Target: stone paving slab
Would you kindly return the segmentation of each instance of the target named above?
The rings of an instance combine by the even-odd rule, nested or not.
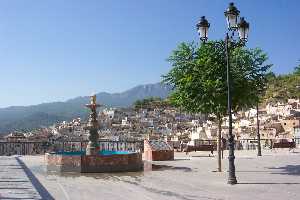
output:
[[[202,200],[206,199],[213,200],[280,200],[284,199],[293,200],[300,200],[300,151],[291,152],[283,150],[274,152],[268,151],[263,151],[263,157],[257,157],[255,151],[236,151],[236,165],[237,177],[239,184],[232,186],[227,184],[227,173],[228,159],[222,161],[224,172],[219,173],[213,172],[217,167],[217,162],[215,157],[208,157],[206,152],[193,152],[188,155],[181,153],[175,153],[175,161],[163,161],[148,163],[144,172],[127,173],[95,174],[79,174],[75,173],[55,174],[50,174],[45,171],[45,162],[43,157],[33,156],[27,156],[20,158],[47,189],[55,199],[64,200],[86,200],[100,199],[103,200],[145,200]]]
[[[0,156],[0,199],[51,199],[51,195],[46,192],[42,193],[41,186],[38,181],[31,172],[18,157],[12,157]]]
[[[239,184],[232,186],[227,184],[227,173],[228,159],[222,160],[223,168],[223,172],[219,173],[214,172],[217,167],[217,162],[216,157],[208,157],[206,152],[192,152],[187,155],[184,153],[175,153],[175,161],[162,161],[146,163],[144,172],[118,173],[103,173],[85,174],[71,173],[55,174],[46,172],[44,156],[0,157],[0,199],[29,199],[88,200],[98,199],[105,200],[201,200],[207,199],[212,200],[280,200],[284,199],[293,200],[300,200],[300,149],[293,152],[283,150],[275,151],[263,151],[263,157],[257,157],[255,151],[236,151],[236,173]],[[223,156],[227,158],[227,151]]]

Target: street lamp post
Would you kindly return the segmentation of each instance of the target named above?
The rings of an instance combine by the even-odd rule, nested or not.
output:
[[[229,136],[228,140],[229,152],[228,161],[229,159],[229,165],[228,184],[236,184],[237,180],[235,174],[235,166],[234,162],[235,158],[234,153],[234,137],[232,131],[232,102],[231,83],[231,79],[230,60],[229,62],[230,54],[230,45],[234,45],[234,41],[233,37],[235,32],[238,31],[240,42],[244,45],[248,38],[249,24],[242,16],[239,21],[239,15],[240,11],[235,7],[234,3],[230,3],[228,8],[224,13],[227,21],[228,27],[228,31],[226,34],[225,40],[227,73],[227,99],[228,107],[227,105],[228,110],[229,122]],[[198,31],[200,36],[200,40],[204,43],[208,40],[208,30],[210,25],[205,17],[206,16],[202,16],[197,26]],[[229,36],[230,34],[231,32],[231,36]]]
[[[257,110],[256,116],[257,120],[257,143],[258,147],[257,145],[258,149],[257,156],[262,156],[261,149],[261,143],[260,136],[260,132],[259,128],[260,130],[259,113],[259,103],[258,101],[256,106]]]
[[[257,133],[256,131],[257,135],[257,156],[262,156],[261,148],[261,144],[260,129],[259,113],[259,101],[260,103],[259,99],[263,96],[263,92],[268,88],[265,86],[263,88],[259,89],[258,93],[258,97],[256,106],[257,114],[256,112],[257,128]],[[257,87],[259,88],[258,84]]]

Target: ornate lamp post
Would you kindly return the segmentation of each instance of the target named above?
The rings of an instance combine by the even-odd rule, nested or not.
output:
[[[86,104],[86,108],[87,107],[91,110],[88,121],[87,128],[89,131],[88,139],[89,141],[86,150],[86,155],[97,155],[98,153],[99,148],[98,139],[99,138],[98,131],[99,126],[97,118],[97,111],[96,113],[97,107],[100,107],[100,105],[96,103],[96,95],[92,95],[90,98],[91,100],[90,104]]]
[[[230,62],[229,60],[230,56],[229,47],[238,44],[234,39],[234,34],[237,30],[239,34],[239,39],[241,44],[245,44],[247,42],[249,29],[249,23],[243,18],[239,19],[240,11],[235,7],[234,3],[230,3],[228,8],[224,13],[226,18],[228,27],[228,31],[225,36],[226,52],[227,74],[227,87],[228,89],[227,94],[228,94],[227,98],[228,106],[229,128],[229,139],[228,137],[229,155],[228,157],[229,161],[229,167],[228,184],[236,184],[237,180],[235,174],[235,169],[234,158],[235,160],[234,151],[234,137],[232,133],[232,100],[231,87]],[[201,41],[206,42],[208,38],[207,35],[210,25],[203,15],[197,26]],[[229,38],[229,33],[231,35]]]

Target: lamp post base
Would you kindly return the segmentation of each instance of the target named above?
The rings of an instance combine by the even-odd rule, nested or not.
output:
[[[258,152],[257,156],[262,156],[261,152]]]
[[[237,180],[236,177],[230,177],[229,176],[228,181],[227,183],[233,185],[237,184]]]

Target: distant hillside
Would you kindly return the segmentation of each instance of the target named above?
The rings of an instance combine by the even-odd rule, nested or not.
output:
[[[0,109],[0,133],[4,134],[14,130],[30,129],[44,126],[48,126],[58,121],[66,120],[70,120],[77,117],[86,118],[88,111],[84,106],[87,103],[89,103],[89,96],[82,96],[84,97],[79,97],[62,102],[45,103],[37,105],[29,106],[17,106],[5,108]],[[159,83],[155,84],[150,84],[137,86],[124,92],[120,93],[116,93],[110,94],[111,93],[102,92],[97,94],[97,101],[102,105],[112,107],[127,107],[132,105],[135,101],[139,99],[143,99],[149,97],[157,97],[166,98],[170,92],[170,87]]]
[[[268,78],[268,85],[264,98],[265,101],[271,103],[283,102],[287,102],[287,100],[293,98],[300,99],[300,66],[296,67],[294,72],[290,74],[276,76],[276,75],[271,73]]]

